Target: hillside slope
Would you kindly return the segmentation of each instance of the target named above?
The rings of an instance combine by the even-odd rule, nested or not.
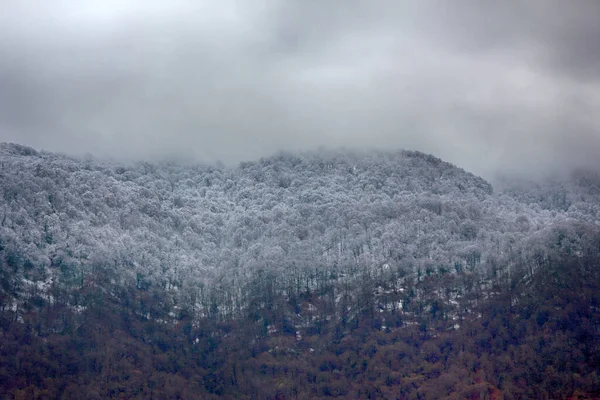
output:
[[[579,172],[573,180],[545,185],[513,185],[496,194],[488,182],[434,157],[416,152],[353,153],[344,151],[278,155],[232,168],[143,163],[128,165],[89,159],[80,160],[4,143],[0,147],[0,261],[0,291],[4,360],[41,359],[39,366],[10,361],[0,372],[2,395],[44,392],[71,397],[83,386],[100,397],[173,396],[175,388],[188,390],[177,395],[277,397],[272,382],[281,383],[281,396],[307,398],[335,395],[365,397],[368,388],[371,397],[390,397],[394,392],[435,398],[425,382],[445,377],[448,395],[458,393],[475,398],[512,393],[523,398],[530,380],[551,395],[548,367],[553,367],[564,395],[600,389],[592,372],[598,364],[598,278],[600,203],[597,175]],[[566,350],[559,364],[531,356],[543,373],[523,382],[519,366],[507,364],[501,381],[484,364],[505,357],[512,358],[534,339],[559,344],[549,336],[554,329],[578,345]],[[490,354],[488,361],[464,359],[466,346],[469,354]],[[375,361],[382,350],[403,353]],[[556,307],[572,309],[573,315],[559,315]],[[297,365],[300,356],[309,358],[308,364]],[[501,329],[490,337],[489,324]],[[354,385],[342,384],[346,379],[360,382]],[[466,378],[473,384],[458,387]]]

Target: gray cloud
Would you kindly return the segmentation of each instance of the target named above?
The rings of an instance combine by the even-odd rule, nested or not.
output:
[[[337,0],[311,1],[256,0],[99,1],[55,0],[52,4],[38,0],[6,0],[0,6],[0,140],[18,142],[49,150],[140,158],[170,155],[233,162],[265,155],[281,150],[309,149],[321,146],[408,148],[429,152],[488,177],[498,168],[513,171],[539,171],[580,165],[597,166],[600,152],[600,27],[594,17],[600,14],[600,3],[593,0],[573,2],[535,0],[498,2],[457,0],[453,2]]]

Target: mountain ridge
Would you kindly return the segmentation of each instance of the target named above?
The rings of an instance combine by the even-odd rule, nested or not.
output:
[[[337,151],[296,154],[282,153],[231,168],[213,166],[141,163],[127,165],[88,158],[77,159],[6,143],[0,147],[0,193],[3,200],[0,219],[0,290],[4,336],[30,329],[29,340],[82,340],[87,334],[100,347],[108,345],[95,332],[104,332],[100,320],[111,321],[107,328],[139,351],[158,345],[152,352],[182,357],[196,347],[206,361],[202,388],[189,386],[194,393],[215,396],[251,393],[210,374],[239,374],[218,355],[226,352],[243,364],[282,350],[281,361],[294,363],[292,354],[327,355],[358,334],[365,340],[354,349],[369,361],[377,354],[362,347],[381,335],[394,343],[401,338],[415,348],[407,352],[418,355],[423,344],[440,346],[439,339],[481,329],[488,318],[495,323],[497,306],[504,317],[519,320],[532,311],[545,330],[559,315],[538,301],[538,292],[550,297],[555,287],[570,288],[565,294],[588,322],[595,314],[586,304],[596,304],[595,269],[599,220],[593,176],[561,187],[529,186],[495,192],[487,181],[430,155],[411,151],[357,153]],[[520,392],[518,377],[506,387],[489,372],[485,391]],[[391,372],[386,386],[415,394],[421,389]],[[330,382],[335,373],[322,378],[328,385],[306,398],[346,392]],[[595,379],[588,373],[596,359],[590,358],[579,370],[590,383]],[[350,375],[351,365],[339,360],[320,372],[342,368]],[[138,360],[122,371],[140,370],[155,373]],[[504,337],[515,346],[523,344],[508,337],[529,337],[511,329]],[[428,381],[440,375],[418,372],[417,363],[411,373]],[[113,387],[102,384],[102,397],[116,397]],[[580,286],[586,301],[570,298]],[[576,386],[593,392],[594,383]],[[187,365],[187,374],[204,374]],[[592,322],[585,333],[594,339]],[[270,385],[263,374],[253,378]],[[142,332],[160,332],[160,339]],[[30,376],[15,364],[12,370]],[[581,348],[589,352],[595,340]],[[434,365],[439,354],[425,362]],[[359,398],[363,386],[353,388]],[[544,193],[558,193],[547,200]],[[175,371],[169,379],[182,378]],[[457,367],[449,360],[445,368]],[[77,368],[91,373],[86,365]],[[261,367],[278,364],[272,360]],[[540,196],[548,202],[538,204]]]

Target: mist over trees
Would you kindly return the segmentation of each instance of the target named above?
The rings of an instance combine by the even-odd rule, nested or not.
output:
[[[600,390],[599,340],[600,176],[588,171],[576,171],[567,179],[544,182],[505,182],[500,192],[486,181],[433,156],[417,152],[374,152],[326,151],[298,154],[282,153],[232,168],[170,163],[119,164],[90,158],[78,159],[6,143],[0,146],[0,314],[5,345],[0,348],[5,367],[0,368],[0,395],[5,396],[76,398],[79,387],[100,398],[120,397],[311,398],[337,396],[360,398],[497,398],[527,398],[538,392],[556,398]]]

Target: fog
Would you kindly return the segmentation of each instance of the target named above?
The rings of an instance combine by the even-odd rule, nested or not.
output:
[[[446,4],[432,1],[398,1],[170,0],[93,0],[82,2],[71,0],[5,0],[0,3],[0,141],[12,141],[46,150],[127,159],[174,157],[208,162],[218,160],[230,164],[271,154],[280,150],[294,151],[325,147],[413,149],[433,154],[488,178],[498,170],[531,174],[583,166],[600,168],[600,23],[600,2],[594,0],[573,2],[538,0],[493,2],[457,0]]]

